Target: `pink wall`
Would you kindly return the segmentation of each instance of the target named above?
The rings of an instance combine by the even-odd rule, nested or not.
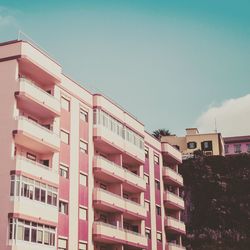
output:
[[[13,212],[13,203],[9,202],[10,198],[9,196],[10,192],[10,169],[15,169],[14,163],[16,162],[11,158],[12,142],[12,132],[16,127],[16,123],[13,118],[14,106],[14,94],[18,86],[16,78],[17,74],[18,65],[16,59],[11,61],[3,62],[0,63],[0,82],[2,86],[0,93],[1,106],[0,110],[1,128],[0,138],[1,160],[2,167],[0,167],[1,184],[0,193],[0,202],[1,206],[0,221],[0,249],[6,249],[7,232],[8,224],[8,212]]]
[[[248,150],[248,144],[250,144],[250,140],[249,142],[245,142],[233,143],[225,144],[228,145],[228,153],[225,154],[228,155],[238,154],[240,153],[235,153],[235,149],[234,145],[239,144],[241,144],[241,153],[249,153]]]
[[[79,185],[79,205],[82,205],[87,207],[88,205],[88,187],[86,187]]]
[[[61,236],[68,237],[69,231],[69,220],[68,215],[63,214],[59,213],[58,220],[58,235]]]
[[[65,109],[61,109],[61,121],[60,119],[61,124],[61,128],[64,129],[68,131],[70,131],[70,112],[66,111]]]
[[[79,154],[79,170],[85,173],[88,173],[89,163],[89,159],[88,154],[81,152]]]
[[[80,220],[79,221],[78,232],[78,236],[79,240],[86,241],[88,240],[88,221]]]
[[[160,179],[160,166],[157,164],[155,164],[154,167],[154,171],[155,179],[161,180]]]
[[[162,216],[156,215],[156,228],[158,231],[162,231]]]
[[[162,242],[157,242],[157,250],[163,250],[163,247]]]
[[[146,200],[150,200],[150,184],[149,186],[150,183],[146,185],[146,191],[144,195],[144,197]]]
[[[144,170],[145,173],[149,174],[149,161],[146,157],[145,159]]]
[[[82,139],[86,141],[88,141],[89,137],[88,139],[89,135],[88,137],[89,133],[89,123],[85,122],[84,123],[81,119],[80,122],[79,138],[80,137]]]
[[[145,221],[145,226],[149,228],[151,228],[151,221],[150,212],[147,212],[147,217]]]
[[[161,194],[160,190],[156,189],[155,192],[155,200],[156,204],[160,205],[161,203]]]

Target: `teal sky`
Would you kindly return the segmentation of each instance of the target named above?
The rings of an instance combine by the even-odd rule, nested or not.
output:
[[[227,0],[164,0],[141,0],[59,1],[8,1],[0,0],[0,41],[13,39],[17,38],[17,30],[21,29],[62,64],[64,72],[87,88],[94,92],[101,92],[110,97],[145,123],[147,130],[151,131],[158,128],[166,128],[174,133],[183,134],[185,128],[194,126],[196,119],[211,106],[219,104],[228,99],[241,97],[249,93],[250,85],[250,1],[239,0],[235,1]]]

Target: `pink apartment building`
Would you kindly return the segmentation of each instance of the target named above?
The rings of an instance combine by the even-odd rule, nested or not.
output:
[[[233,137],[224,137],[223,139],[224,141],[225,155],[232,155],[244,153],[250,153],[250,136],[235,136]]]
[[[178,165],[182,160],[181,153],[166,142],[162,144],[146,132],[142,123],[101,94],[92,94],[63,74],[61,66],[44,52],[28,42],[15,40],[0,44],[0,64],[1,102],[0,115],[1,119],[0,138],[1,157],[0,178],[1,187],[0,192],[0,250],[11,250],[125,250],[154,249],[161,250],[183,250],[182,237],[185,233],[185,225],[181,220],[181,212],[184,208],[184,202],[179,194],[184,182],[178,171]]]

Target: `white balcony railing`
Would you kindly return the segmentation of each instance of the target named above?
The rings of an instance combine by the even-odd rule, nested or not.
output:
[[[53,169],[48,166],[42,164],[36,161],[34,161],[23,156],[19,155],[17,157],[16,155],[16,160],[18,161],[22,161],[24,162],[40,168],[42,168],[48,171],[53,171],[51,170]]]
[[[48,167],[38,162],[30,160],[23,156],[19,155],[17,156],[16,157],[16,169],[19,170],[23,171],[30,174],[31,175],[36,176],[43,179],[51,182],[52,183],[58,184],[59,183],[59,179],[58,170],[53,169],[55,168]]]
[[[146,247],[147,245],[147,237],[139,233],[121,228],[117,226],[112,225],[102,222],[94,222],[93,229],[94,236],[95,235],[103,235],[112,238],[115,242],[116,240],[121,241],[125,241],[128,245],[132,244],[137,244],[141,246],[142,247]]]
[[[28,79],[20,76],[19,81],[20,84],[19,91],[26,93],[34,99],[37,100],[38,103],[41,103],[49,108],[49,109],[54,110],[54,112],[59,114],[60,112],[60,102],[55,97],[44,90],[35,84],[35,83]]]
[[[140,204],[130,200],[122,197],[116,194],[110,192],[106,190],[99,188],[95,188],[94,191],[94,200],[101,200],[113,207],[114,205],[119,208],[128,212],[139,215],[139,216],[146,217],[146,208]]]
[[[19,116],[15,118],[17,121],[17,131],[24,131],[26,135],[23,135],[30,138],[28,139],[32,141],[37,144],[27,145],[25,145],[29,142],[23,139],[18,136],[19,140],[18,143],[22,145],[23,144],[25,144],[24,146],[29,147],[29,146],[33,147],[37,146],[37,149],[40,150],[45,153],[46,151],[50,152],[51,150],[54,151],[58,151],[60,147],[60,139],[57,133],[56,133],[52,130],[49,129],[26,117],[22,116]],[[41,145],[43,146],[41,150]],[[37,145],[39,144],[40,146]]]
[[[181,221],[172,217],[168,216],[165,219],[166,222],[166,226],[171,228],[172,229],[177,231],[181,233],[185,233],[186,232],[186,228],[184,222]]]
[[[163,169],[163,176],[172,180],[173,181],[177,182],[179,185],[183,185],[183,177],[178,173],[172,169],[166,166],[164,166]]]
[[[182,156],[181,152],[174,147],[168,143],[166,142],[162,142],[161,144],[162,148],[162,152],[168,155],[171,159],[171,161],[175,161],[178,164],[182,162]]]
[[[167,243],[167,250],[185,250],[186,248],[177,244],[173,243]]]
[[[165,191],[164,196],[164,200],[167,202],[171,202],[169,203],[177,205],[180,209],[184,209],[184,200],[182,198],[175,194],[171,192],[167,191]]]
[[[19,116],[15,118],[17,119],[15,120],[23,121],[27,121],[27,122],[32,124],[41,129],[45,132],[50,134],[54,136],[55,135],[59,136],[58,135],[58,134],[44,126],[32,120],[27,117],[23,116]]]
[[[102,168],[109,172],[112,176],[116,176],[123,179],[123,180],[133,184],[143,189],[146,189],[146,184],[145,180],[141,177],[135,174],[119,165],[112,162],[105,158],[101,156],[96,156],[95,159],[95,163],[96,167]]]

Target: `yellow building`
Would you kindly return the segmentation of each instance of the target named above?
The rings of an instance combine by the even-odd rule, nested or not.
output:
[[[224,145],[223,140],[221,134],[216,132],[212,133],[200,134],[197,128],[187,128],[186,131],[186,135],[181,137],[175,136],[177,135],[163,136],[161,139],[162,142],[167,142],[172,145],[174,146],[181,151],[184,160],[188,158],[193,157],[194,151],[200,150],[204,153],[203,154],[208,156],[213,155],[224,155]]]

